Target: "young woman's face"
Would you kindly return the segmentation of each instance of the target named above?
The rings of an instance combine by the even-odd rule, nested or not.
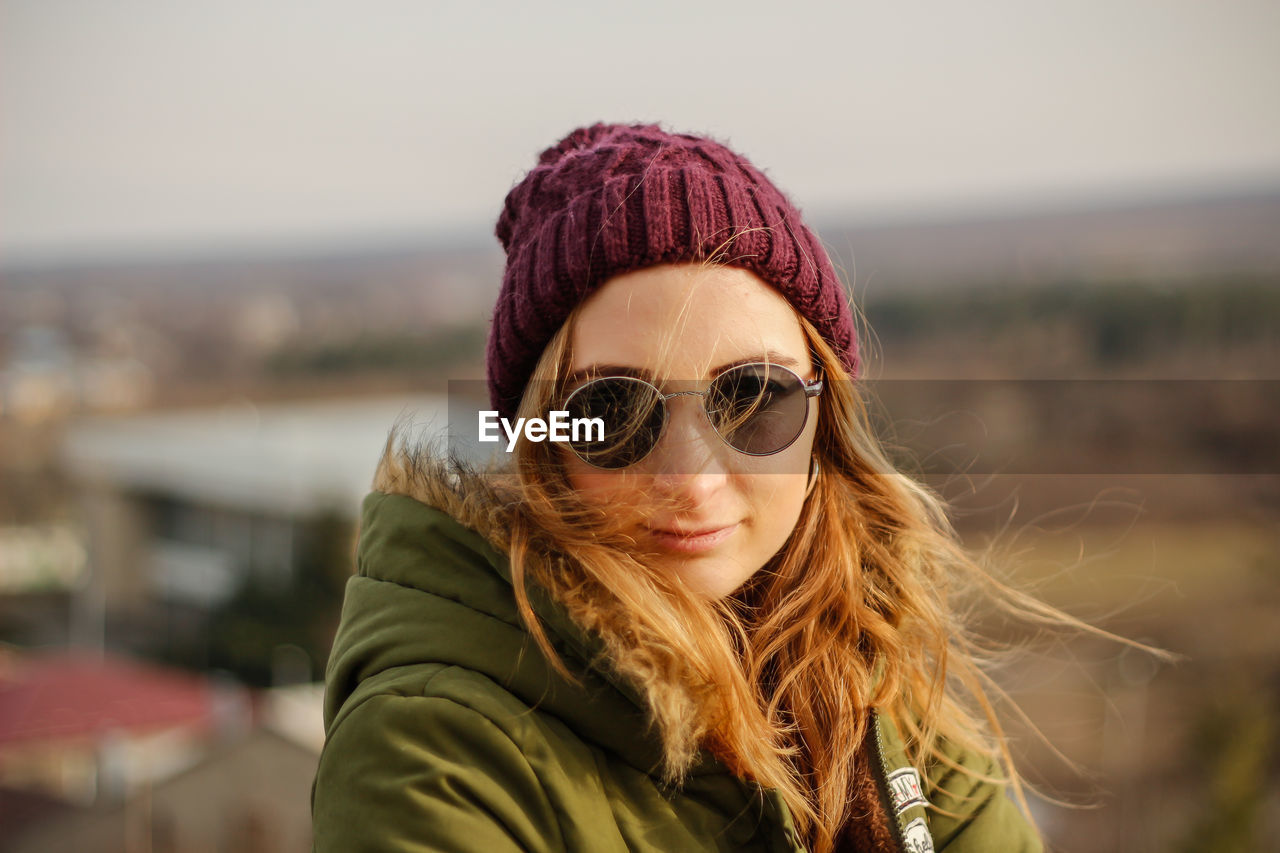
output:
[[[569,481],[586,501],[626,515],[640,551],[654,556],[658,570],[669,570],[701,594],[718,599],[732,593],[779,551],[796,525],[805,496],[818,412],[817,398],[808,399],[809,413],[801,436],[781,453],[751,457],[732,448],[716,434],[704,412],[702,397],[690,395],[667,400],[668,420],[658,445],[640,463],[621,470],[602,470],[586,464],[566,448],[563,452]],[[749,360],[782,364],[807,381],[816,377],[801,325],[786,300],[754,274],[738,268],[666,264],[612,278],[583,305],[572,333],[572,374],[612,375],[620,368],[655,383],[663,393],[701,389],[727,366]]]

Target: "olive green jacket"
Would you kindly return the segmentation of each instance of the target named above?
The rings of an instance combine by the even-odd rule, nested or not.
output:
[[[488,853],[523,851],[801,851],[790,814],[778,794],[740,779],[706,753],[678,788],[663,785],[659,772],[661,749],[636,692],[593,666],[600,648],[547,597],[534,594],[533,604],[561,657],[580,678],[576,685],[558,675],[532,641],[516,611],[506,557],[484,537],[444,512],[406,495],[374,492],[365,500],[356,574],[348,583],[341,622],[328,666],[324,716],[327,735],[312,793],[314,851],[476,851]],[[969,776],[938,766],[922,778],[908,765],[898,732],[888,718],[876,713],[866,754],[876,782],[867,807],[868,826],[851,830],[840,849],[1003,851],[1039,850],[1035,835],[999,787],[975,784]],[[961,815],[951,819],[924,805],[926,801]],[[967,755],[954,758],[987,770]]]

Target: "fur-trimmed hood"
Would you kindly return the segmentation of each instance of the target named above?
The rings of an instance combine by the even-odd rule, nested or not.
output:
[[[329,727],[346,701],[363,683],[390,669],[430,661],[465,667],[495,680],[531,706],[548,710],[592,741],[625,757],[635,768],[660,776],[663,756],[661,737],[649,723],[644,697],[609,664],[602,639],[582,628],[540,586],[527,584],[531,605],[558,656],[578,682],[566,679],[541,652],[517,613],[507,552],[511,499],[498,479],[449,464],[422,447],[400,445],[392,435],[377,469],[372,488],[362,507],[356,576],[349,581],[341,622],[328,663],[325,720]],[[708,755],[701,755],[690,769],[691,775],[715,771],[720,765]]]
[[[663,780],[664,745],[647,718],[641,697],[607,667],[601,639],[583,630],[537,586],[529,585],[530,604],[571,679],[556,670],[533,640],[517,612],[502,526],[504,500],[493,483],[452,468],[422,452],[388,447],[362,511],[357,574],[348,583],[340,625],[328,663],[324,715],[327,739],[311,794],[317,851],[443,849],[606,851],[727,850],[803,853],[789,812],[779,795],[737,777],[706,752],[689,768],[678,790]]]

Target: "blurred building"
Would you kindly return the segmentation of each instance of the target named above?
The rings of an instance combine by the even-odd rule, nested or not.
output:
[[[137,851],[306,851],[310,845],[309,792],[323,738],[321,711],[323,686],[310,684],[265,691],[252,698],[246,690],[221,682],[112,656],[83,653],[10,654],[6,654],[0,682],[0,813],[6,817],[0,851],[73,850],[94,853]]]
[[[87,576],[73,604],[71,633],[74,643],[111,648],[146,649],[157,632],[199,628],[199,616],[227,600],[248,577],[266,586],[287,587],[296,568],[300,525],[325,513],[353,521],[392,426],[400,421],[427,432],[445,428],[448,402],[442,397],[396,397],[256,406],[247,401],[211,410],[193,410],[84,421],[70,427],[63,457],[82,509],[87,541]]]
[[[115,656],[84,650],[25,653],[9,650],[0,655],[0,787],[43,794],[65,802],[86,806],[125,799],[143,786],[195,762],[208,740],[249,728],[248,694],[236,686],[220,684],[207,678]]]
[[[145,789],[118,806],[62,815],[57,820],[39,821],[5,849],[14,853],[32,853],[61,850],[89,853],[131,853],[137,851],[176,853],[222,850],[244,853],[305,853],[311,846],[309,790],[318,762],[318,750],[313,751],[268,728],[259,728],[240,740],[220,748],[189,770]]]

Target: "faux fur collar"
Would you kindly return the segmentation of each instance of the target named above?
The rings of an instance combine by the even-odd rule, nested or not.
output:
[[[509,522],[515,497],[508,478],[500,474],[486,474],[450,463],[428,442],[414,442],[403,430],[396,428],[389,435],[371,485],[374,491],[408,497],[445,512],[464,526],[474,530],[500,549],[506,551],[509,546]]]

